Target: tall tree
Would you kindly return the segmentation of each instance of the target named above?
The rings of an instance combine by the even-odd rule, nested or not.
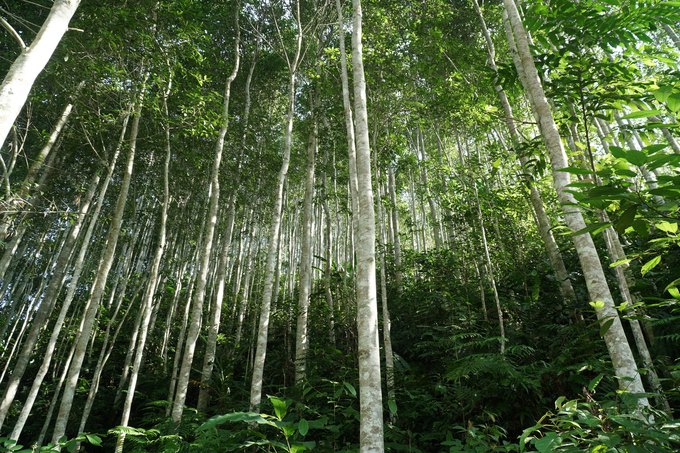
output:
[[[12,65],[0,86],[0,98],[3,102],[0,108],[0,147],[4,144],[10,130],[26,101],[36,79],[48,62],[67,29],[70,21],[80,3],[80,0],[56,0],[53,4],[49,14],[33,42],[27,46],[21,37],[7,21],[0,19],[0,24],[9,31],[21,48],[21,53]]]
[[[375,216],[373,198],[368,120],[366,96],[366,85],[363,62],[362,31],[362,9],[361,0],[353,0],[352,58],[354,90],[354,104],[356,116],[356,140],[357,194],[359,209],[356,244],[357,266],[357,318],[361,420],[360,425],[360,451],[364,453],[384,451],[382,394],[381,384],[375,255]]]
[[[575,205],[574,195],[564,188],[571,182],[569,173],[560,170],[568,167],[567,156],[536,68],[528,41],[527,33],[523,25],[516,6],[512,0],[503,0],[511,24],[522,65],[525,72],[528,86],[541,126],[541,134],[549,153],[552,167],[554,184],[568,226],[574,233],[587,228],[581,212]],[[622,389],[635,393],[642,394],[644,390],[640,376],[606,280],[598,254],[590,234],[586,233],[573,236],[576,248],[586,280],[591,300],[601,323],[612,322],[604,336],[617,376],[628,378],[628,380],[620,379],[619,384]],[[640,397],[639,404],[648,405],[647,397]]]

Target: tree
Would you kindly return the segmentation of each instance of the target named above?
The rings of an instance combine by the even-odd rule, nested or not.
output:
[[[21,37],[3,18],[1,23],[17,41],[21,49],[21,53],[12,65],[0,86],[0,97],[3,101],[3,106],[0,110],[0,147],[4,144],[11,128],[24,105],[35,80],[46,65],[67,29],[70,21],[80,3],[80,0],[56,0],[53,5],[35,40],[27,47]]]
[[[358,214],[356,246],[357,262],[357,318],[360,389],[361,417],[360,452],[384,452],[382,401],[377,300],[376,288],[375,235],[375,218],[373,198],[368,120],[362,46],[362,9],[361,0],[353,0],[352,58],[354,87],[354,106],[356,114],[356,151]]]

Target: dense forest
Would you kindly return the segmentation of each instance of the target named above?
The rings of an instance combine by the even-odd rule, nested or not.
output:
[[[680,450],[680,237],[680,29],[680,2],[656,0],[352,0],[109,0],[0,0],[0,357],[0,451],[175,452],[274,451],[301,452],[663,452]]]

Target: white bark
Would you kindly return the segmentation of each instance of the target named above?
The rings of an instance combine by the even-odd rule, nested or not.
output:
[[[568,166],[567,157],[535,66],[525,30],[513,0],[503,0],[513,29],[518,50],[528,83],[540,121],[543,139],[550,156],[554,183],[568,226],[574,232],[586,227],[581,211],[573,206],[575,199],[569,191],[564,190],[566,185],[570,183],[569,173],[558,171]],[[591,301],[604,304],[602,308],[596,308],[597,315],[601,322],[614,321],[604,336],[617,376],[631,378],[633,382],[619,380],[620,387],[633,393],[643,393],[644,389],[629,345],[613,302],[598,255],[590,234],[586,233],[574,237],[574,242],[584,273]],[[639,404],[648,405],[647,398],[639,398]]]
[[[302,235],[300,247],[299,296],[296,338],[295,373],[295,382],[300,385],[306,377],[306,359],[309,346],[307,335],[308,331],[308,316],[312,279],[312,239],[314,231],[313,207],[315,172],[315,159],[317,144],[318,127],[314,119],[313,131],[310,135],[307,150],[307,164],[302,225]]]
[[[555,273],[556,278],[560,283],[560,289],[564,298],[570,301],[575,301],[576,296],[564,263],[563,259],[553,235],[550,220],[547,214],[541,197],[530,176],[525,174],[524,177],[529,187],[531,201],[536,217],[537,226],[547,254]],[[501,85],[497,85],[495,89],[498,94],[506,118],[506,124],[514,144],[520,144],[521,138],[514,120],[513,112],[506,94]],[[489,66],[494,71],[498,70],[495,63],[495,49],[477,0],[473,0],[473,5],[479,17],[487,48]],[[525,156],[518,158],[522,166],[526,167],[528,160]],[[522,83],[526,80],[522,71]],[[506,28],[506,32],[512,32]],[[513,55],[518,54],[514,51]]]
[[[283,197],[283,190],[289,166],[292,141],[292,129],[294,118],[296,78],[302,50],[302,31],[299,0],[295,4],[296,11],[293,15],[297,26],[296,47],[292,61],[286,56],[289,71],[288,84],[288,102],[284,141],[284,149],[282,165],[278,174],[275,199],[271,215],[270,234],[265,272],[263,291],[263,298],[261,306],[256,353],[255,353],[251,385],[250,404],[251,410],[258,411],[261,402],[263,377],[270,317],[271,302],[273,291],[274,271],[276,263]],[[285,53],[287,49],[282,49]]]
[[[73,99],[80,91],[84,85],[82,81],[76,89],[74,96],[71,96],[71,100],[64,109],[61,115],[52,130],[48,140],[35,158],[28,171],[15,196],[16,197],[9,205],[7,210],[11,211],[13,207],[19,207],[23,200],[28,194],[34,183],[40,169],[57,142],[61,135],[60,135],[70,116],[73,109]],[[4,237],[10,224],[11,224],[13,216],[8,212],[0,225],[0,237]],[[9,193],[9,179],[7,179],[7,190]]]
[[[0,409],[0,427],[14,398],[14,397],[38,338],[39,332],[43,327],[56,302],[57,296],[68,268],[68,261],[72,253],[77,238],[95,192],[100,177],[95,175],[90,183],[89,189],[82,201],[80,212],[70,232],[57,263],[41,305],[42,315],[34,320],[34,324],[27,338],[7,386]],[[11,438],[17,440],[34,402],[43,379],[48,370],[52,354],[66,313],[63,309],[58,319],[44,355],[42,364],[35,378],[26,403],[23,407],[19,418],[12,433]]]
[[[397,286],[397,291],[401,294],[402,289],[401,285],[402,277],[401,247],[399,221],[397,206],[396,187],[394,171],[391,165],[388,168],[388,185],[391,204],[392,225],[394,236],[394,241],[393,245],[394,249],[395,277],[395,283]]]
[[[136,352],[122,414],[120,426],[127,426],[135,393],[137,380],[142,363],[150,321],[153,309],[153,304],[161,262],[165,250],[166,240],[167,215],[170,201],[169,186],[169,167],[171,155],[170,134],[170,125],[166,124],[165,130],[166,134],[166,155],[163,170],[163,181],[164,195],[160,223],[160,230],[158,234],[158,245],[153,260],[147,286],[140,307],[139,316],[143,319],[136,347]],[[167,89],[164,93],[163,99],[164,109],[167,121],[169,121],[167,101],[173,81],[170,77]],[[124,433],[118,436],[115,449],[116,453],[122,453],[125,437]],[[85,428],[82,424],[81,430]]]
[[[383,419],[379,343],[378,316],[376,290],[375,235],[375,217],[373,201],[366,91],[362,50],[362,15],[361,0],[353,0],[353,17],[352,56],[356,121],[356,138],[358,193],[358,199],[360,212],[356,240],[357,272],[357,316],[360,398],[360,453],[380,453],[384,452]]]
[[[2,99],[2,106],[0,110],[0,146],[3,145],[12,126],[24,105],[27,99],[34,82],[49,60],[68,28],[69,23],[81,0],[55,0],[48,16],[35,39],[30,46],[23,48],[21,53],[12,65],[0,86],[0,99]]]
[[[241,8],[237,8],[235,14],[235,27],[236,31],[234,67],[226,82],[222,115],[222,126],[219,132],[215,149],[215,155],[212,167],[210,182],[210,192],[208,212],[208,219],[206,227],[197,285],[192,304],[192,314],[185,347],[183,359],[178,378],[176,394],[172,410],[172,419],[176,424],[181,421],[188,388],[189,379],[196,345],[200,332],[203,306],[213,240],[219,204],[219,172],[229,120],[229,106],[231,85],[239,70],[240,56],[240,30],[238,20]]]
[[[75,351],[65,383],[64,393],[55,424],[52,441],[56,444],[65,433],[72,404],[83,361],[92,330],[96,315],[103,297],[108,275],[115,257],[115,251],[123,222],[124,211],[133,171],[137,137],[145,88],[150,73],[146,72],[144,76],[135,110],[135,114],[131,131],[129,155],[118,199],[109,231],[106,248],[102,256],[97,275],[90,298],[83,314],[83,324],[81,328]]]

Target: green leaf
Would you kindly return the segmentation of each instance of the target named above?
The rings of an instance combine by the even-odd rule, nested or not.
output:
[[[648,191],[649,194],[654,195],[659,195],[665,197],[667,197],[676,198],[680,196],[680,192],[677,191],[677,190],[666,187],[661,187],[663,188],[659,188],[653,189]]]
[[[603,378],[605,373],[601,373],[596,377],[592,380],[590,382],[588,386],[588,390],[592,393],[599,384]]]
[[[545,453],[549,451],[554,451],[555,447],[561,444],[562,440],[556,433],[552,432],[548,432],[544,437],[539,439],[535,439],[533,443],[538,451],[542,453]]]
[[[576,400],[570,400],[563,406],[562,411],[567,413],[569,414],[573,414],[578,408],[578,401]]]
[[[228,414],[215,416],[204,423],[197,429],[202,430],[207,430],[217,425],[230,421],[241,421],[249,423],[256,422],[254,423],[272,425],[272,422],[263,418],[260,414],[252,412],[235,412]]]
[[[680,289],[679,291],[677,287],[672,287],[667,289],[669,293],[674,299],[679,300],[680,300]]]
[[[593,171],[585,169],[576,167],[566,167],[561,169],[555,170],[561,172],[566,172],[571,174],[584,175],[591,175]]]
[[[628,150],[626,153],[626,160],[631,163],[637,166],[643,166],[647,161],[647,156],[644,152],[636,150]]]
[[[282,421],[276,420],[278,421],[274,421],[274,425],[283,432],[284,436],[288,437],[292,436],[295,432],[295,427],[293,423],[289,421]]]
[[[665,289],[665,291],[669,291],[672,288],[679,284],[680,284],[680,278],[678,278],[671,282]]]
[[[292,453],[299,453],[304,451],[307,450],[307,447],[301,444],[292,444],[289,451]]]
[[[668,144],[653,144],[655,145],[650,145],[643,148],[642,151],[649,155],[656,153],[668,147]]]
[[[604,307],[604,302],[602,301],[595,301],[593,302],[589,302],[589,303],[593,308],[598,309],[603,309]]]
[[[588,233],[596,235],[613,224],[606,222],[608,223],[597,223],[591,224],[580,230],[576,232],[571,233],[572,236],[577,236]]]
[[[667,99],[667,107],[674,113],[680,110],[680,92],[676,93],[674,93],[670,95]]]
[[[397,406],[396,402],[392,399],[391,399],[389,400],[388,401],[388,406],[391,414],[396,414],[397,412]]]
[[[601,186],[591,189],[588,193],[588,197],[614,196],[624,194],[628,191],[624,188],[609,186]]]
[[[343,382],[345,386],[352,395],[352,396],[356,397],[357,395],[356,390],[352,385],[347,382]]]
[[[612,325],[614,321],[613,317],[612,319],[609,319],[602,324],[599,330],[600,337],[604,337],[605,335]]]
[[[647,238],[649,234],[649,225],[646,221],[639,219],[638,219],[634,221],[632,225],[634,229],[638,234],[644,238]]]
[[[662,222],[654,223],[655,227],[667,233],[673,233],[671,234],[677,233],[678,229],[678,224],[664,221],[660,221]]]
[[[623,234],[627,228],[631,226],[634,220],[637,213],[638,205],[632,205],[623,212],[616,223],[615,229],[619,234]]]
[[[626,158],[626,152],[623,148],[617,147],[619,146],[609,145],[609,150],[612,155],[617,158],[624,159]]]
[[[269,398],[273,405],[276,417],[280,420],[284,419],[287,413],[287,404],[282,400],[273,396]]]
[[[649,155],[647,168],[651,171],[655,169],[659,168],[669,163],[673,163],[677,164],[680,160],[680,155],[674,154],[670,155],[662,154],[657,154],[650,157]]]
[[[658,110],[642,110],[634,112],[633,112],[622,117],[622,119],[628,119],[645,118],[651,116],[659,115],[663,113]]]
[[[610,267],[616,267],[625,264],[629,263],[634,260],[630,259],[623,259],[610,264]]]
[[[301,419],[299,423],[298,424],[298,430],[301,435],[304,436],[306,435],[309,429],[309,425],[307,421],[305,419]]]
[[[665,102],[672,93],[672,87],[670,86],[663,86],[653,92],[653,94],[658,102],[660,103]]]
[[[641,272],[643,276],[648,272],[659,264],[661,260],[661,256],[660,255],[655,257],[646,263],[642,266]]]
[[[78,442],[77,439],[71,439],[71,440],[67,442],[65,446],[67,450],[69,453],[73,453],[74,452]]]
[[[90,443],[95,446],[99,446],[101,444],[102,440],[99,436],[92,434],[85,434],[85,436]]]

